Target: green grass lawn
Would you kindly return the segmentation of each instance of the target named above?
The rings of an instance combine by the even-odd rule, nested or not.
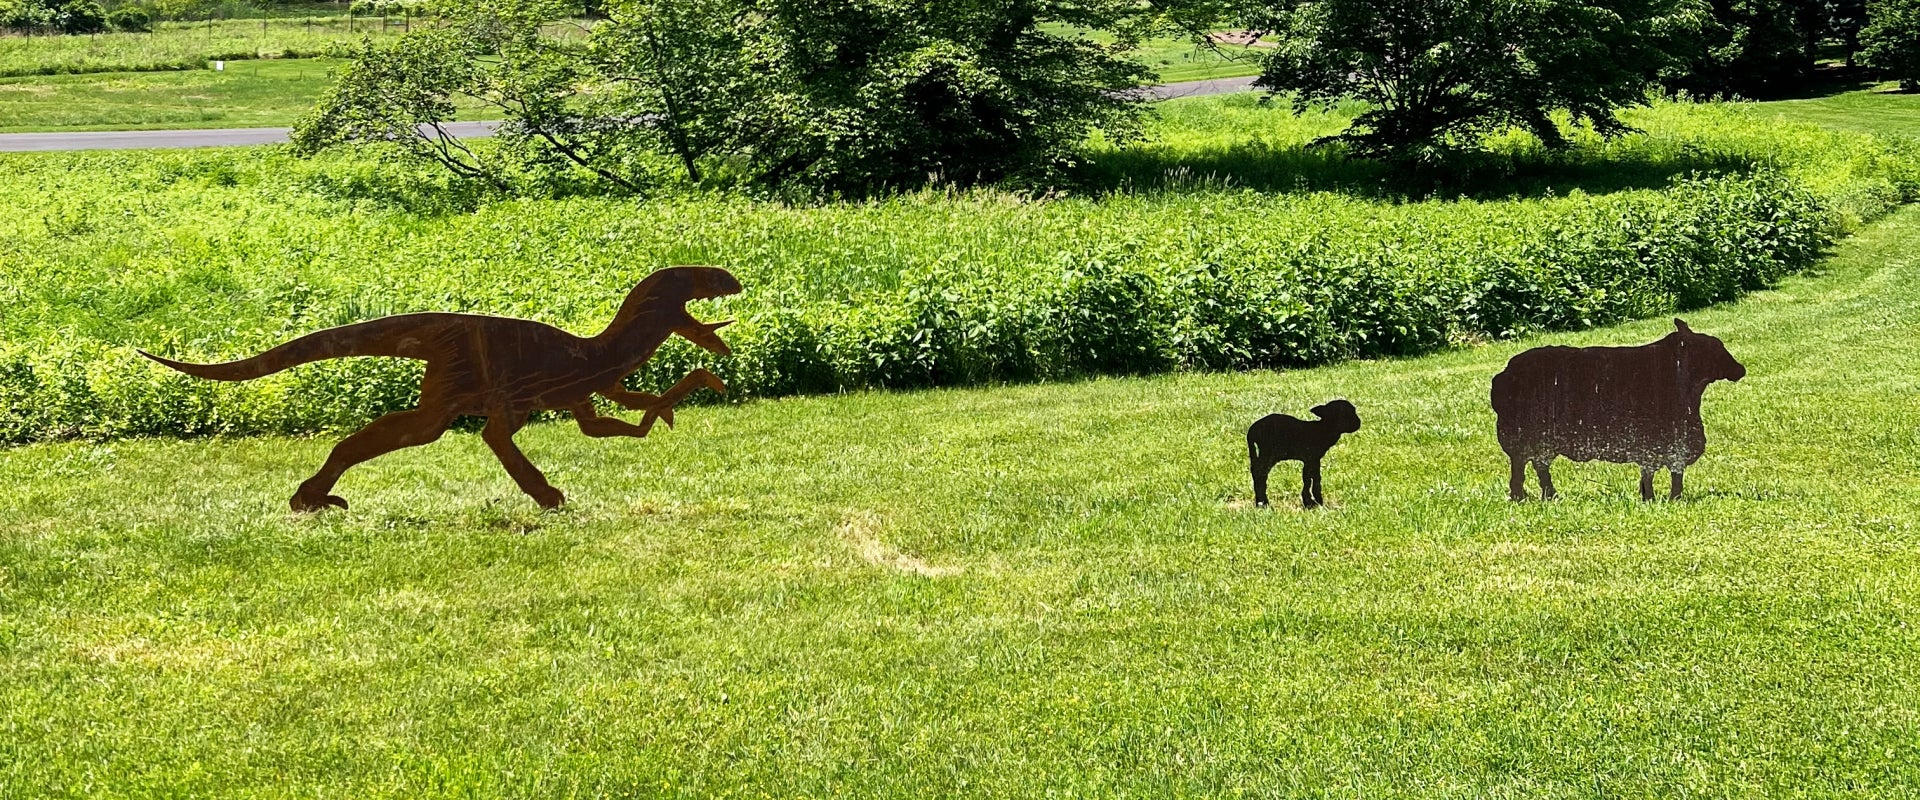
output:
[[[1758,104],[1784,119],[1812,123],[1835,129],[1878,134],[1894,134],[1920,138],[1920,94],[1899,92],[1896,82],[1887,82],[1869,87],[1816,98],[1771,102]]]
[[[101,73],[0,79],[0,132],[286,126],[311,109],[340,62],[324,59],[229,61],[224,71],[201,70],[145,73]]]
[[[1185,39],[1162,38],[1146,40],[1133,56],[1154,69],[1159,83],[1172,83],[1220,78],[1256,75],[1260,72],[1259,60],[1265,51],[1255,48],[1225,45],[1217,50],[1197,46]]]
[[[304,19],[232,19],[204,22],[165,22],[146,33],[106,33],[82,36],[0,36],[0,77],[96,73],[195,70],[204,68],[208,61],[313,57],[327,52],[332,46],[400,35],[406,26],[398,17],[384,27],[377,18],[350,21],[344,17],[319,17]]]
[[[1544,343],[1634,344],[1665,334],[1667,320],[1326,369],[780,400],[683,410],[679,428],[643,441],[586,440],[567,423],[536,424],[519,439],[573,502],[560,513],[538,514],[470,433],[356,469],[340,486],[352,512],[290,517],[284,502],[337,437],[35,445],[0,454],[0,796],[485,797],[686,796],[1888,797],[1920,784],[1920,406],[1920,208],[1908,207],[1844,243],[1819,273],[1687,319],[1724,340],[1751,375],[1706,392],[1710,446],[1681,502],[1638,503],[1631,467],[1561,464],[1561,502],[1510,505],[1487,399],[1489,378],[1519,349]],[[1328,462],[1329,511],[1249,509],[1242,431],[1259,414],[1304,409],[1335,395],[1353,399],[1366,423]]]
[[[328,59],[272,59],[227,62],[223,71],[199,70],[168,72],[116,73],[0,78],[0,132],[259,127],[285,127],[310,111],[344,61]],[[463,107],[462,118],[496,118],[500,115],[474,107]]]

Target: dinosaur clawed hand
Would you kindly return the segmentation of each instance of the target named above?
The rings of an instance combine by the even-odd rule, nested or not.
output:
[[[646,412],[639,424],[643,431],[649,431],[656,421],[665,423],[669,428],[673,428],[673,410],[679,402],[698,388],[706,387],[722,394],[726,394],[726,386],[717,376],[704,368],[697,368],[685,376],[672,387],[644,406]]]
[[[673,426],[673,403],[662,399],[652,406],[648,407],[639,425],[643,436],[650,431],[656,422],[664,422],[670,430]]]

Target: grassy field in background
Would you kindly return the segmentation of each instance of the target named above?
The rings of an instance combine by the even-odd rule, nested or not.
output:
[[[333,45],[400,34],[404,27],[396,23],[382,28],[379,20],[356,19],[350,26],[345,16],[305,19],[277,19],[217,20],[210,23],[161,23],[150,33],[109,33],[81,36],[0,36],[0,77],[101,73],[170,71],[204,69],[209,61],[324,56]]]
[[[1760,103],[1756,105],[1781,118],[1793,121],[1813,123],[1833,129],[1887,135],[1920,137],[1920,93],[1899,92],[1897,82],[1887,82],[1813,98]]]
[[[1144,41],[1133,57],[1154,69],[1159,83],[1172,83],[1220,78],[1256,75],[1260,72],[1259,59],[1264,50],[1241,46],[1223,45],[1218,49],[1200,47],[1185,39],[1162,38]]]
[[[310,110],[331,81],[331,74],[345,62],[329,59],[272,59],[227,62],[223,71],[199,70],[170,72],[110,73],[0,78],[0,133],[12,132],[259,127],[286,127]],[[460,105],[462,119],[498,118],[498,112],[468,103]]]
[[[1920,784],[1920,516],[1912,501],[1920,489],[1920,208],[1907,208],[1845,243],[1819,273],[1735,304],[1686,315],[1696,329],[1722,337],[1751,375],[1706,392],[1710,446],[1681,502],[1638,503],[1631,467],[1561,464],[1562,502],[1509,505],[1487,397],[1488,380],[1513,353],[1538,343],[1634,344],[1663,335],[1667,320],[1326,369],[782,400],[684,410],[678,428],[642,441],[587,440],[566,423],[535,425],[519,438],[573,504],[540,515],[470,434],[364,465],[340,485],[352,512],[290,517],[283,503],[336,437],[41,445],[0,453],[0,796],[334,797],[825,796],[1886,797]],[[1329,460],[1326,512],[1249,509],[1242,430],[1255,416],[1348,396],[1366,422]]]
[[[201,70],[143,73],[96,73],[72,75],[0,78],[0,132],[68,130],[110,130],[287,126],[309,111],[341,62],[325,59],[230,61],[223,71]]]

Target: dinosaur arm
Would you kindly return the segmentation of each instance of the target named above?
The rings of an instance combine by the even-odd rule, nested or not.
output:
[[[617,384],[613,387],[596,392],[613,402],[631,410],[645,410],[651,408],[661,400],[660,396],[648,393],[630,391]]]
[[[590,400],[577,404],[570,409],[580,429],[586,436],[600,438],[622,436],[642,438],[648,435],[655,419],[651,413],[638,425],[620,419],[600,416]]]
[[[704,386],[725,394],[725,384],[711,372],[703,368],[697,368],[660,395],[628,391],[619,383],[596,392],[618,404],[633,410],[642,410],[646,412],[638,428],[643,436],[656,421],[663,421],[671,428],[673,424],[673,411],[675,406],[688,395]],[[586,405],[591,412],[591,402]]]
[[[632,410],[656,411],[664,407],[669,409],[676,405],[688,395],[702,387],[710,388],[722,394],[726,392],[725,384],[711,372],[698,367],[660,395],[626,390],[620,383],[597,391],[597,393],[618,404]]]

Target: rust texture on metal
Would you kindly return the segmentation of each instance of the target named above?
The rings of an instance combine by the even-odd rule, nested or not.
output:
[[[1280,461],[1298,461],[1302,463],[1302,504],[1304,508],[1317,508],[1325,504],[1321,488],[1321,463],[1326,453],[1345,434],[1357,431],[1361,423],[1353,403],[1343,399],[1337,399],[1310,409],[1318,419],[1309,421],[1282,414],[1271,414],[1256,421],[1247,431],[1249,463],[1254,489],[1256,506],[1268,506],[1267,483],[1271,469]]]
[[[702,386],[725,392],[724,384],[708,370],[696,369],[660,396],[626,390],[622,380],[645,362],[675,333],[714,353],[725,356],[731,352],[716,330],[732,321],[706,323],[694,318],[684,306],[690,301],[738,294],[741,285],[728,271],[716,267],[676,266],[653,272],[630,292],[611,323],[598,336],[580,337],[547,324],[514,318],[454,313],[419,313],[390,316],[315,332],[246,359],[220,364],[192,364],[141,354],[189,375],[223,381],[250,380],[313,361],[354,356],[388,356],[426,361],[419,407],[386,415],[338,443],[318,472],[301,484],[289,503],[296,512],[348,506],[330,491],[346,469],[386,453],[435,441],[462,415],[486,417],[482,438],[522,490],[545,508],[560,506],[565,498],[514,444],[513,437],[537,410],[568,410],[588,437],[645,437],[657,421],[672,425],[674,405]],[[595,393],[625,408],[646,412],[639,424],[597,414],[593,400]]]
[[[1659,468],[1670,470],[1672,498],[1681,496],[1684,471],[1704,453],[1706,439],[1700,411],[1702,394],[1713,381],[1740,381],[1747,372],[1716,337],[1693,332],[1683,320],[1674,319],[1676,330],[1656,342],[1636,347],[1540,347],[1518,354],[1492,381],[1491,402],[1498,419],[1498,441],[1510,459],[1510,499],[1526,500],[1525,466],[1533,463],[1544,500],[1556,497],[1549,465],[1558,455],[1582,462],[1596,460],[1641,466],[1640,494],[1643,500],[1653,500],[1653,478]]]

